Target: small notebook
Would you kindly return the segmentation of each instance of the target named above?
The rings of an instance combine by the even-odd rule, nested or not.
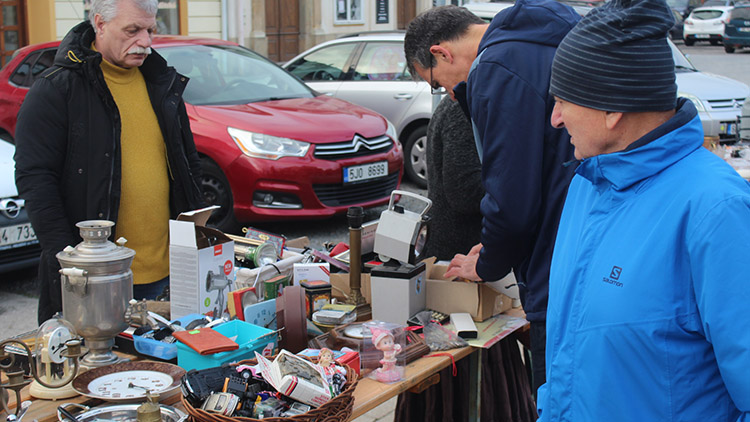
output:
[[[201,355],[205,355],[234,350],[238,349],[239,345],[235,342],[222,334],[210,328],[205,327],[199,329],[174,332],[173,335],[176,339],[193,349]]]

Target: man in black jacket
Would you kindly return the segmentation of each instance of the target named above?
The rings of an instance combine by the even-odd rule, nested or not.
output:
[[[89,22],[83,22],[72,29],[61,42],[54,63],[32,87],[19,111],[16,142],[16,182],[20,196],[25,199],[31,221],[42,247],[39,271],[40,291],[38,322],[42,323],[61,310],[61,291],[56,254],[68,245],[75,245],[81,241],[75,223],[86,220],[110,220],[116,223],[112,238],[125,237],[136,254],[132,267],[134,275],[134,298],[154,298],[168,283],[168,220],[179,213],[203,206],[203,200],[199,186],[200,160],[194,144],[182,95],[188,79],[166,65],[165,60],[150,48],[156,25],[157,0],[93,0]]]

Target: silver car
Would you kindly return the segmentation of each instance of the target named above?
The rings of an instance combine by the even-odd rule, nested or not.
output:
[[[282,66],[315,90],[371,109],[383,115],[395,126],[399,139],[404,147],[404,168],[408,177],[422,187],[426,187],[427,170],[425,158],[427,126],[433,110],[433,99],[427,81],[414,81],[407,68],[403,48],[404,32],[399,32],[354,34],[322,43],[302,53]]]
[[[678,88],[678,96],[684,97],[692,101],[697,109],[702,123],[705,136],[717,136],[722,140],[730,140],[736,137],[737,127],[737,118],[746,99],[750,94],[750,87],[742,82],[726,77],[702,72],[695,68],[673,43],[669,41],[676,67],[676,80]]]

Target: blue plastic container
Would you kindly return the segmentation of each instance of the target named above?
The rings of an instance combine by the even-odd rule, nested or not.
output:
[[[235,341],[240,346],[236,350],[206,355],[201,355],[188,346],[178,341],[177,346],[177,353],[178,365],[187,371],[193,369],[197,370],[221,366],[222,364],[235,362],[245,359],[255,358],[255,351],[260,353],[271,342],[275,350],[277,346],[277,335],[274,331],[239,320],[233,320],[214,327],[214,330]]]
[[[150,338],[146,338],[138,335],[133,335],[134,347],[138,353],[164,360],[171,360],[176,358],[178,353],[177,342],[173,343],[168,343]],[[203,315],[195,313],[197,314],[190,314],[176,320],[170,321],[171,322],[179,321],[180,325],[184,327],[191,322],[203,317]]]

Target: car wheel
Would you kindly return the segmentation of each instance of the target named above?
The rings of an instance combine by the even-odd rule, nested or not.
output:
[[[695,41],[691,39],[686,38],[684,41],[684,42],[686,46],[691,46],[693,45]]]
[[[411,181],[416,183],[420,188],[427,188],[427,126],[421,126],[412,132],[407,139],[404,149],[405,165],[405,172]]]
[[[728,53],[734,53],[735,49],[734,47],[725,44],[724,47],[725,52]]]
[[[209,219],[208,224],[226,233],[234,233],[238,228],[239,224],[234,217],[232,192],[228,182],[221,169],[211,160],[207,158],[202,158],[202,168],[201,189],[206,203],[210,205],[219,205],[220,209],[215,210]]]

